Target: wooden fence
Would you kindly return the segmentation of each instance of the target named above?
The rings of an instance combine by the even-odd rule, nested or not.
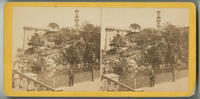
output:
[[[64,87],[69,86],[69,76],[67,72],[62,72],[58,74],[56,74],[55,78],[47,78],[47,77],[45,78],[46,73],[40,74],[40,76],[38,76],[38,80],[52,87],[58,88],[59,87]],[[91,71],[86,71],[88,72],[83,72],[75,73],[74,76],[74,84],[86,81],[90,81],[92,78],[92,76]],[[94,80],[95,79],[100,77],[100,73],[99,70],[94,70],[93,72],[94,76]]]
[[[134,89],[146,87],[150,87],[150,79],[148,75],[144,76],[143,74],[142,76],[132,77],[133,78],[127,77],[127,79],[125,79],[121,78],[120,81],[121,82],[126,85]],[[157,74],[155,76],[155,84],[158,84],[166,82],[171,82],[173,78],[172,73],[173,72],[165,72]],[[189,76],[188,75],[188,69],[182,69],[184,70],[179,70],[175,72],[175,79],[179,79],[185,77]]]

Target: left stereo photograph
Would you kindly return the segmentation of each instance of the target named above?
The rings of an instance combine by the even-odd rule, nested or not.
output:
[[[100,8],[92,8],[70,7],[29,7],[13,7],[13,18],[12,53],[12,90],[15,91],[60,91],[99,91],[100,65]]]

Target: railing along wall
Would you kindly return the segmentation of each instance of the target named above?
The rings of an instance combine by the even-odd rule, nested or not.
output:
[[[123,84],[108,77],[102,74],[101,77],[101,90],[104,91],[135,91],[135,90],[128,86]]]
[[[13,90],[18,91],[59,91],[57,90],[53,89],[55,88],[51,88],[51,87],[46,85],[41,82],[31,78],[15,70],[12,70],[12,84],[13,82],[12,86]]]

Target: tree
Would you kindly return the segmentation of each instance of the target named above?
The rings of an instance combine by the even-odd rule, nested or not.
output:
[[[56,31],[59,30],[59,25],[57,23],[53,22],[52,22],[48,24],[48,26],[52,31]]]
[[[33,71],[37,71],[42,69],[41,68],[45,67],[44,65],[46,64],[44,58],[45,57],[41,54],[45,52],[44,51],[41,47],[45,47],[44,37],[41,35],[37,33],[33,34],[35,35],[32,35],[31,39],[29,40],[28,45],[32,47],[28,49],[26,49],[24,54],[27,58],[26,59],[26,65],[30,67]]]
[[[30,45],[32,49],[33,48],[35,50],[39,48],[40,47],[44,46],[44,41],[42,37],[42,36],[37,33],[35,33],[31,38],[28,43],[29,47]]]
[[[100,67],[99,63],[97,66],[95,66],[97,62],[100,62],[100,29],[102,29],[98,26],[85,22],[82,26],[81,29],[81,36],[84,42],[85,42],[86,48],[85,52],[83,56],[84,62],[86,62],[86,64],[88,64],[90,68],[92,76],[92,82],[94,79],[93,69],[96,67],[96,68],[100,68]]]
[[[123,74],[127,74],[128,72],[129,65],[126,57],[122,56],[119,61],[120,62],[116,62],[113,68],[114,68],[114,73],[119,75]]]
[[[128,67],[128,63],[126,58],[125,55],[127,48],[126,50],[127,46],[126,39],[121,35],[120,34],[116,34],[111,41],[109,45],[110,47],[111,45],[111,49],[106,52],[107,55],[117,56],[116,58],[112,57],[115,58],[111,60],[115,60],[114,63],[115,64],[113,68],[114,72],[113,70],[114,73],[119,75],[124,74]]]
[[[89,65],[89,70],[91,71],[92,77],[92,82],[94,79],[93,74],[94,76],[93,71],[94,70],[96,63],[95,65],[96,61],[97,60],[100,58],[97,58],[96,48],[94,43],[89,42],[89,43],[86,44],[86,50],[84,54],[83,53],[84,61],[85,62],[87,62],[85,63]],[[99,69],[99,64],[97,65],[98,67]]]
[[[64,27],[60,29],[59,32],[64,33],[69,33],[73,30],[72,29],[68,27]]]
[[[170,24],[168,24],[164,26],[161,31],[157,31],[153,29],[151,30],[142,30],[139,34],[135,36],[134,41],[136,42],[136,46],[135,46],[138,51],[138,52],[135,58],[136,61],[139,66],[144,65],[142,66],[147,66],[151,65],[155,72],[160,65],[170,66],[172,73],[173,77],[173,81],[175,81],[175,69],[178,62],[178,60],[188,60],[188,34],[189,32],[187,27],[178,27],[174,25]]]
[[[182,36],[181,34],[181,42],[185,42],[183,43],[181,43],[181,49],[182,47],[181,53],[182,57],[180,57],[180,60],[183,62],[188,64],[189,60],[188,62],[189,58],[189,50],[188,52],[189,48],[189,28],[187,25],[186,27],[182,27],[180,28]]]
[[[162,31],[163,37],[167,43],[166,42],[167,46],[167,53],[165,57],[165,62],[169,64],[170,65],[172,70],[171,69],[173,76],[173,81],[175,81],[175,72],[176,64],[177,66],[179,60],[182,61],[180,60],[184,61],[182,60],[188,60],[188,56],[189,54],[188,52],[189,48],[188,50],[189,44],[189,37],[188,39],[189,30],[188,32],[189,28],[187,27],[178,27],[172,24],[166,24],[166,25],[163,29]],[[187,61],[186,62],[187,64]]]
[[[143,40],[147,40],[148,41],[143,41],[143,44],[142,41],[140,42],[139,43],[140,39],[141,38],[136,38],[139,39],[139,41],[137,41],[137,43],[136,47],[140,49],[139,50],[135,58],[136,62],[137,62],[138,66],[150,66],[148,65],[152,66],[153,69],[156,69],[161,63],[162,65],[163,59],[163,55],[166,55],[164,54],[165,48],[165,44],[160,41],[159,39],[160,37],[153,34],[152,35],[147,38],[149,39],[145,39]],[[140,35],[141,36],[143,37],[144,36]],[[138,46],[140,47],[137,47]]]
[[[110,43],[110,46],[113,48],[109,49],[115,51],[115,55],[116,53],[119,57],[119,60],[122,55],[123,53],[123,51],[122,51],[125,46],[126,48],[126,42],[122,35],[118,34],[115,36],[114,36]]]
[[[134,30],[136,33],[137,29],[139,32],[141,30],[141,26],[139,24],[135,23],[134,23],[132,24],[131,24],[129,28]]]
[[[83,42],[78,42],[74,44],[73,44],[66,48],[64,48],[64,49],[61,53],[61,54],[64,59],[62,60],[65,60],[71,64],[73,66],[76,64],[81,63],[83,58],[83,54],[85,51],[85,45],[81,43]]]
[[[80,39],[80,35],[77,35],[77,29],[74,28],[64,27],[62,28],[57,32],[60,34],[62,34],[62,36],[67,37],[71,40],[76,41]],[[81,32],[79,30],[78,30],[78,32]],[[79,33],[78,33],[78,34],[79,34]]]
[[[164,57],[166,54],[166,44],[163,40],[161,35],[158,35],[159,33],[160,32],[154,29],[148,28],[146,28],[141,31],[141,32],[137,34],[132,38],[130,38],[133,43],[134,41],[135,45],[133,48],[131,47],[136,53],[134,59],[136,62],[138,66],[138,68],[145,66],[145,67],[150,66],[155,71],[157,71],[158,67],[162,64],[164,63]]]

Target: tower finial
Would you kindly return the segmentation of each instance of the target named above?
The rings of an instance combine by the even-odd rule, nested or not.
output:
[[[161,19],[160,15],[161,11],[156,11],[157,15],[156,20],[157,26],[156,26],[159,31],[161,28]]]
[[[78,16],[79,10],[75,10],[75,15],[74,19],[75,23],[75,28],[78,29],[79,27],[79,14]]]

